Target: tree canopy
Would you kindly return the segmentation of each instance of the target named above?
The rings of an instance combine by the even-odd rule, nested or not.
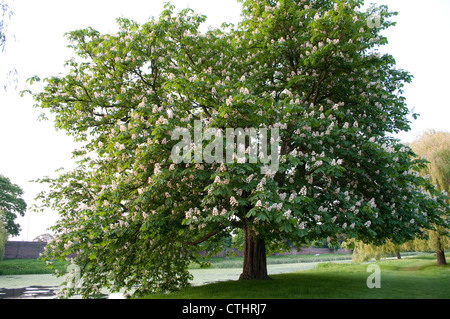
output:
[[[444,225],[431,229],[425,231],[426,237],[420,236],[401,244],[394,244],[388,240],[382,245],[366,244],[360,241],[350,240],[345,245],[354,247],[353,256],[353,261],[366,261],[372,258],[378,259],[389,254],[397,253],[400,257],[400,251],[408,251],[412,250],[419,251],[436,251],[437,259],[438,264],[446,264],[444,250],[450,245],[449,227]],[[419,173],[435,185],[436,189],[446,195],[449,189],[450,177],[450,133],[446,132],[437,132],[433,130],[428,130],[424,132],[414,141],[410,145],[417,156],[427,160],[427,164],[422,169]]]
[[[247,256],[255,256],[244,261],[245,278],[252,279],[252,259],[264,267],[266,249],[280,245],[287,239],[299,244],[322,238],[345,236],[368,242],[403,242],[435,224],[443,224],[442,215],[449,213],[442,194],[417,173],[426,163],[390,134],[410,129],[409,112],[402,90],[404,84],[411,81],[411,75],[396,67],[393,56],[376,51],[388,40],[379,33],[394,24],[388,19],[394,15],[384,6],[370,8],[368,12],[360,12],[362,1],[302,0],[270,1],[243,0],[242,23],[199,32],[206,18],[187,8],[175,14],[170,3],[160,15],[141,25],[126,18],[117,19],[119,31],[114,34],[102,34],[91,27],[66,34],[77,57],[67,61],[67,73],[44,79],[45,88],[33,95],[37,106],[55,115],[55,125],[85,145],[73,153],[79,160],[78,169],[39,181],[49,183],[49,191],[39,195],[44,205],[58,211],[62,217],[54,227],[55,239],[47,247],[48,258],[63,257],[76,253],[74,261],[81,269],[84,284],[76,291],[86,296],[97,293],[101,287],[134,290],[138,294],[171,290],[188,285],[190,275],[186,268],[191,261],[201,261],[197,253],[204,243],[218,243],[234,229],[244,228]],[[252,146],[257,145],[261,155],[263,138],[259,135],[247,137],[229,161],[198,161],[197,151],[217,155],[239,144],[236,135],[225,145],[214,143],[225,137],[229,128],[246,135],[252,128],[270,130],[266,153],[275,154],[276,169],[260,170],[268,164],[263,155],[252,161]],[[180,130],[194,139],[183,146],[183,161],[175,162],[173,156],[178,154],[179,138],[172,133]],[[368,23],[375,14],[380,23]],[[203,134],[196,140],[198,123]],[[41,80],[33,76],[31,83]],[[76,290],[67,289],[68,296]]]
[[[15,219],[19,216],[24,216],[27,208],[26,202],[22,199],[23,191],[20,186],[12,183],[9,178],[0,175],[0,211],[4,212],[0,216],[0,217],[8,234],[12,236],[18,236],[21,230],[20,225],[15,222]]]

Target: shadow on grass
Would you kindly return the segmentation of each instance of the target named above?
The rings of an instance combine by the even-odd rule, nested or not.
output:
[[[181,291],[169,294],[161,294],[149,296],[150,298],[205,299],[329,299],[413,299],[418,298],[447,299],[450,295],[450,266],[443,267],[437,266],[432,261],[424,260],[405,261],[384,261],[378,263],[381,270],[381,288],[368,288],[367,279],[371,274],[367,269],[368,264],[334,264],[330,263],[320,264],[318,268],[294,273],[273,275],[270,277],[274,280],[236,281],[228,281],[187,288]]]

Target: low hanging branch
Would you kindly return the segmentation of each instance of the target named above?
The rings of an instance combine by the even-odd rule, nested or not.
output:
[[[217,230],[213,230],[213,231],[209,233],[200,239],[192,242],[188,242],[184,241],[183,244],[190,245],[190,246],[194,246],[206,241],[207,240],[212,237],[216,235],[218,232]]]

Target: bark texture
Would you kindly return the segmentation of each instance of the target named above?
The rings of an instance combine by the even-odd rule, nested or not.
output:
[[[252,229],[248,226],[244,226],[244,258],[243,271],[240,276],[239,280],[265,280],[270,279],[267,273],[266,248],[264,239],[257,237]]]
[[[437,265],[445,265],[447,264],[446,261],[444,250],[442,246],[439,235],[437,238],[437,249],[436,253],[437,261]]]

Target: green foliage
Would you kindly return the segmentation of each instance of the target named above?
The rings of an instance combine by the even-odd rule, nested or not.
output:
[[[450,133],[446,132],[436,132],[431,130],[425,132],[415,141],[411,145],[411,147],[417,155],[427,159],[428,163],[420,172],[434,184],[438,190],[447,195],[450,189]],[[425,251],[429,250],[438,251],[444,251],[450,247],[450,230],[448,216],[445,225],[436,225],[435,229],[427,230],[427,239],[417,238],[411,243],[416,250]]]
[[[0,262],[2,261],[4,256],[5,250],[5,246],[8,238],[8,234],[2,218],[0,218]],[[0,209],[0,216],[2,216],[4,214]]]
[[[237,248],[242,251],[243,251],[244,243],[244,232],[243,230],[238,228],[234,231],[234,235],[232,239],[232,246],[233,248]]]
[[[420,172],[420,174],[429,178],[439,191],[448,193],[450,189],[450,133],[446,132],[438,132],[431,130],[425,132],[413,142],[410,146],[415,153],[420,157],[422,157],[427,160],[427,164]]]
[[[66,62],[67,74],[43,79],[44,90],[33,94],[37,106],[55,115],[55,125],[84,145],[73,154],[80,161],[77,170],[61,173],[56,179],[42,178],[50,190],[39,195],[43,206],[58,211],[61,217],[54,228],[55,238],[47,247],[47,258],[64,258],[73,253],[83,275],[83,288],[66,290],[68,296],[76,292],[88,297],[104,286],[112,291],[137,289],[136,294],[172,290],[187,286],[190,275],[187,268],[191,261],[199,261],[198,250],[224,245],[222,239],[235,230],[249,225],[274,251],[287,244],[286,238],[297,246],[324,238],[345,236],[368,242],[404,242],[434,224],[442,224],[442,215],[448,213],[444,196],[413,170],[426,165],[423,160],[411,158],[412,151],[389,134],[409,129],[408,111],[402,92],[403,84],[411,81],[411,75],[396,67],[393,56],[376,54],[378,47],[388,42],[379,32],[394,24],[388,20],[394,15],[384,6],[359,12],[360,1],[301,1],[244,1],[243,20],[236,26],[230,25],[200,33],[199,27],[207,18],[187,9],[175,15],[169,3],[160,16],[140,25],[130,19],[118,18],[119,31],[114,34],[103,34],[91,28],[69,32],[67,37],[77,57]],[[246,152],[245,162],[197,163],[193,157],[186,163],[173,163],[172,151],[178,142],[170,134],[181,127],[194,137],[194,121],[200,121],[204,129],[213,128],[224,133],[227,128],[280,128],[279,170],[260,174],[264,162],[251,163]],[[368,27],[366,19],[376,11],[381,17],[381,25]],[[191,155],[199,146],[206,147],[209,141],[186,146]]]
[[[439,229],[439,231],[428,230],[426,238],[416,238],[408,243],[410,247],[411,247],[416,251],[427,252],[440,250],[444,251],[450,249],[450,238],[447,233],[445,236],[445,229]],[[438,239],[440,243],[440,247],[438,247]]]
[[[369,261],[373,259],[378,260],[395,255],[398,252],[410,250],[409,245],[407,244],[400,245],[388,240],[384,244],[378,245],[366,244],[360,241],[350,240],[346,242],[346,245],[354,247],[353,248],[352,262],[364,262]]]
[[[311,247],[318,248],[328,248],[326,239],[321,239],[323,240],[315,240],[311,242]]]
[[[18,185],[11,183],[10,179],[0,174],[0,209],[3,213],[0,217],[1,220],[4,224],[6,231],[12,236],[18,236],[21,230],[20,225],[13,221],[19,216],[17,215],[24,216],[27,206],[24,200],[22,199],[23,191]]]
[[[410,146],[416,155],[426,161],[426,165],[421,166],[418,172],[433,183],[438,191],[447,196],[449,190],[450,176],[450,134],[446,132],[436,132],[432,130],[425,132],[417,139]],[[444,213],[443,217],[444,221],[443,225],[437,225],[433,228],[425,230],[415,238],[398,245],[388,240],[381,245],[374,245],[352,240],[347,241],[346,245],[354,247],[353,261],[367,261],[373,258],[378,259],[392,253],[413,250],[421,252],[443,250],[450,248],[450,242],[448,222],[448,218]]]

